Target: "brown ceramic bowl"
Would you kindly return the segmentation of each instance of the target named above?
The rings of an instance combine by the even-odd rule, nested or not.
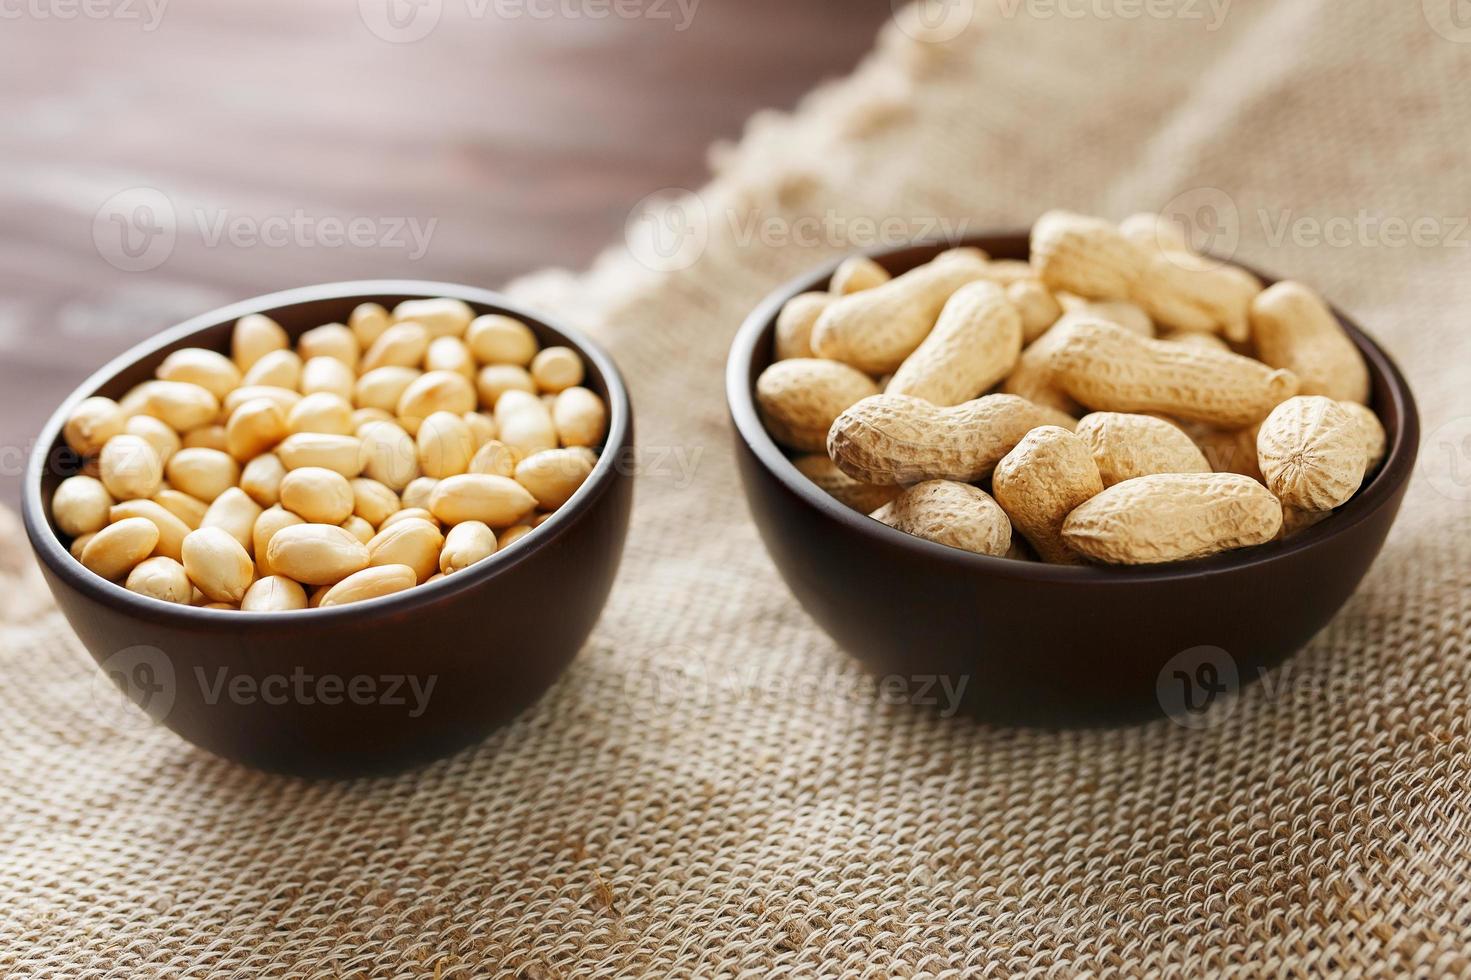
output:
[[[477,740],[538,698],[573,659],[601,613],[621,556],[631,506],[633,426],[628,394],[611,360],[586,338],[492,292],[458,285],[408,281],[369,281],[314,286],[261,297],[198,316],[134,348],[95,374],[65,401],[45,426],[23,486],[24,522],[46,580],[78,637],[110,678],[147,713],[191,742],[222,756],[266,769],[306,774],[344,774],[393,770],[446,754]],[[390,307],[403,299],[438,296],[461,298],[479,312],[505,312],[528,323],[543,343],[567,345],[582,353],[590,386],[609,404],[609,433],[598,464],[574,497],[524,541],[444,580],[359,605],[276,614],[208,610],[174,605],[137,595],[90,573],[69,555],[51,520],[49,503],[55,486],[79,464],[59,435],[76,403],[95,394],[116,398],[151,375],[170,351],[196,346],[226,351],[233,322],[249,312],[268,313],[294,337],[319,324],[345,321],[354,305],[372,300]],[[105,688],[96,707],[103,712],[118,702]]]
[[[1192,561],[1148,567],[1067,567],[989,557],[953,549],[894,530],[838,503],[805,478],[765,432],[752,395],[757,375],[772,362],[774,320],[786,300],[800,292],[826,288],[835,263],[785,285],[759,306],[740,329],[728,362],[727,391],[742,479],[752,512],[770,555],[801,605],[837,643],[918,701],[937,675],[964,689],[966,708],[986,719],[1025,724],[1084,724],[1168,714],[1188,724],[1216,694],[1252,680],[1309,641],[1349,598],[1378,554],[1397,512],[1415,459],[1420,430],[1414,401],[1403,377],[1381,348],[1340,313],[1339,317],[1368,362],[1373,381],[1373,405],[1389,435],[1386,461],[1354,498],[1330,518],[1289,540]],[[946,245],[921,245],[873,256],[897,274],[927,261]],[[999,258],[1027,258],[1026,234],[1002,234],[969,240]]]

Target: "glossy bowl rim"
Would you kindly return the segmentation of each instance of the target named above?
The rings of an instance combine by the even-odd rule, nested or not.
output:
[[[1296,555],[1349,531],[1384,506],[1389,505],[1410,478],[1418,449],[1419,418],[1415,400],[1401,371],[1380,345],[1336,306],[1329,306],[1376,374],[1381,375],[1401,422],[1374,477],[1331,517],[1288,539],[1191,560],[1136,566],[1059,565],[978,554],[923,539],[890,527],[838,502],[801,473],[762,426],[755,404],[751,370],[758,346],[771,335],[777,314],[790,297],[823,288],[841,262],[854,253],[877,259],[920,249],[1027,244],[1029,231],[1013,229],[967,235],[960,241],[917,241],[904,246],[869,249],[838,256],[784,283],[765,297],[744,320],[732,343],[726,366],[726,400],[738,436],[770,475],[805,503],[848,531],[873,540],[876,546],[899,549],[960,571],[1032,581],[1087,585],[1125,585],[1146,582],[1159,583],[1228,574]],[[1270,283],[1282,280],[1239,263],[1231,262]]]
[[[71,391],[42,427],[22,481],[22,519],[33,550],[54,574],[91,600],[144,621],[207,628],[292,628],[370,616],[393,617],[415,613],[444,599],[472,591],[552,544],[619,479],[617,458],[631,434],[631,405],[624,380],[609,354],[579,330],[493,290],[455,283],[427,280],[387,279],[342,281],[297,287],[246,299],[200,314],[155,334],[111,359]],[[208,609],[169,602],[135,593],[86,569],[69,552],[52,526],[41,489],[47,459],[74,407],[130,366],[196,334],[251,314],[305,303],[357,299],[363,303],[383,295],[410,298],[454,298],[542,325],[562,335],[598,370],[607,385],[609,421],[601,455],[589,476],[568,501],[530,535],[516,547],[497,552],[458,573],[387,596],[341,606],[274,612]]]

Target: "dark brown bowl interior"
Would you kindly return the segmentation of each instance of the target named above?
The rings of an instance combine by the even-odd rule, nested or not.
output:
[[[754,408],[754,383],[771,361],[774,319],[789,297],[826,286],[836,262],[780,287],[751,314],[738,333],[727,366],[727,391],[741,476],[755,522],[778,569],[803,607],[836,642],[878,674],[894,676],[894,690],[919,692],[937,676],[964,690],[965,707],[984,719],[1027,724],[1086,724],[1169,714],[1183,720],[1221,689],[1254,680],[1317,634],[1347,600],[1377,556],[1400,505],[1416,455],[1420,429],[1414,400],[1402,375],[1380,347],[1341,313],[1336,313],[1368,362],[1373,381],[1373,405],[1388,433],[1387,459],[1356,496],[1329,519],[1283,542],[1182,563],[1126,568],[1056,566],[972,554],[904,534],[841,505],[805,478],[766,433]],[[873,255],[894,274],[921,265],[947,246],[935,243]],[[1026,234],[999,234],[966,240],[999,258],[1027,258]]]
[[[191,742],[223,756],[266,769],[307,774],[345,774],[396,769],[439,756],[476,741],[539,697],[572,660],[600,615],[621,556],[631,506],[633,426],[628,394],[610,358],[586,338],[490,291],[450,284],[408,281],[372,281],[322,285],[273,294],[202,315],[137,346],[96,373],[63,403],[44,428],[23,485],[23,514],[27,532],[54,597],[82,642],[119,688],[152,716]],[[374,300],[390,308],[403,299],[439,296],[461,298],[479,313],[504,312],[528,323],[543,345],[562,344],[580,351],[587,366],[586,385],[603,396],[609,408],[609,433],[595,470],[570,502],[522,542],[439,582],[359,605],[276,614],[195,609],[145,598],[91,574],[69,555],[51,519],[49,503],[56,485],[80,466],[61,438],[61,426],[79,400],[97,394],[116,398],[150,376],[170,352],[187,346],[227,351],[232,324],[245,313],[266,312],[293,336],[327,322],[345,322],[354,305]]]

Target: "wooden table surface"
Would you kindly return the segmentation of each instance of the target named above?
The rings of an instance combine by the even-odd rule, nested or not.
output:
[[[605,245],[618,239],[634,203],[660,187],[696,187],[706,178],[705,149],[714,139],[738,137],[744,119],[763,106],[788,107],[823,78],[847,72],[870,47],[891,0],[261,0],[248,4],[219,0],[29,0],[7,7],[0,34],[0,158],[6,162],[0,200],[0,501],[14,505],[25,457],[43,420],[84,376],[123,349],[166,326],[229,301],[316,281],[381,277],[444,279],[493,286],[545,265],[581,268]]]

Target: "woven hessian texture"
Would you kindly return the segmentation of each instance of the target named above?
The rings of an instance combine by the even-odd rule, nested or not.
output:
[[[630,378],[645,466],[624,566],[603,620],[574,667],[536,708],[474,750],[394,779],[315,783],[258,774],[196,751],[163,729],[110,724],[94,700],[93,665],[38,587],[15,522],[1,530],[4,683],[0,690],[0,974],[9,977],[861,977],[1471,975],[1471,319],[1471,52],[1433,2],[1238,4],[1215,27],[1208,3],[1153,5],[1175,16],[1076,20],[1018,0],[984,12],[957,38],[888,28],[870,61],[787,115],[758,115],[741,144],[713,152],[714,182],[700,193],[709,243],[691,266],[658,272],[619,249],[582,277],[545,273],[513,290],[601,336]],[[788,242],[779,231],[801,216],[969,219],[971,229],[1020,226],[1051,205],[1122,217],[1189,192],[1234,203],[1244,261],[1315,284],[1385,341],[1416,387],[1424,419],[1422,458],[1396,530],[1359,592],[1311,646],[1193,730],[1165,721],[1131,728],[1056,733],[988,728],[883,700],[789,597],[750,526],[730,457],[722,391],[724,353],[741,318],[774,285],[843,249],[840,231]],[[1432,221],[1436,236],[1415,246],[1359,226],[1342,244],[1313,244],[1313,224],[1361,215]]]

